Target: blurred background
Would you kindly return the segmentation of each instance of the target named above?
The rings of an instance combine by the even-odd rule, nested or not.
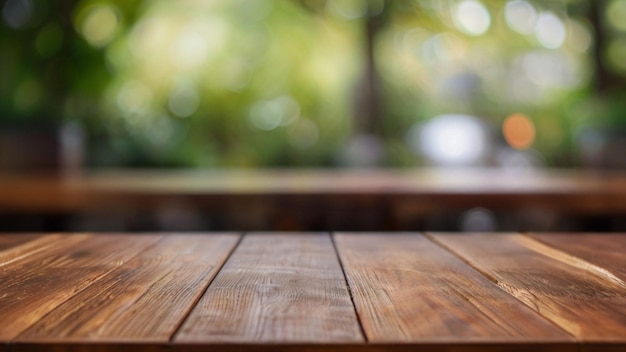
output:
[[[205,168],[488,167],[518,170],[550,168],[626,169],[626,4],[626,0],[259,0],[2,0],[0,26],[0,172],[113,168]]]

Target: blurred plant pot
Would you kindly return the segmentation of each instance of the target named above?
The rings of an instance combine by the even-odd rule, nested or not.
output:
[[[0,124],[0,171],[5,172],[76,172],[83,166],[84,140],[82,128],[78,124],[73,122],[60,124],[44,123],[19,123],[3,121]]]

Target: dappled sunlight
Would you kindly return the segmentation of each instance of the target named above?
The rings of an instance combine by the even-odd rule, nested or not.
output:
[[[454,10],[454,16],[457,26],[460,29],[468,34],[477,36],[485,33],[489,29],[491,22],[491,17],[488,10],[480,1],[474,0],[464,0],[457,4]]]
[[[535,26],[535,35],[539,43],[543,46],[549,49],[555,49],[560,47],[565,41],[567,35],[565,26],[560,18],[554,14],[549,12],[543,12],[538,17]]]
[[[444,166],[498,166],[511,165],[582,166],[589,156],[607,152],[584,136],[599,135],[609,145],[611,127],[623,125],[620,103],[626,72],[626,28],[621,19],[626,11],[626,0],[612,0],[600,3],[583,0],[505,0],[400,1],[372,0],[253,0],[169,1],[73,0],[59,4],[35,0],[4,0],[1,5],[3,74],[0,78],[0,123],[32,125],[46,123],[56,129],[71,122],[85,131],[85,166],[272,167],[281,166],[367,167]],[[472,117],[451,120],[442,116]],[[602,113],[595,112],[590,106],[600,106]],[[505,162],[506,154],[517,162]]]
[[[505,9],[505,19],[508,26],[513,30],[521,34],[527,35],[533,33],[537,17],[537,12],[534,6],[526,0],[515,0],[507,2]]]
[[[97,5],[86,7],[79,11],[76,20],[81,34],[90,44],[96,47],[102,47],[108,44],[113,39],[117,32],[120,20],[116,7],[109,5]]]

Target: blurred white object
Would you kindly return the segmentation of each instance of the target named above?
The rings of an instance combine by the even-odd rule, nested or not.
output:
[[[469,115],[451,114],[438,116],[422,125],[416,125],[409,130],[407,138],[409,144],[416,153],[421,154],[434,164],[438,166],[474,166],[484,164],[489,148],[490,141],[487,130],[481,121],[477,118]]]

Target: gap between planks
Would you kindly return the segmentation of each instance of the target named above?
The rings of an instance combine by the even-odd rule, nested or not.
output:
[[[233,254],[240,245],[244,238],[249,235],[245,233],[240,233],[237,241],[221,264],[215,275],[208,283],[196,300],[190,306],[184,317],[177,326],[170,338],[170,342],[188,318],[190,313],[204,294],[209,288],[222,269],[230,259]],[[366,344],[368,342],[368,338],[364,331],[361,318],[356,311],[356,306],[354,300],[353,289],[348,282],[343,260],[338,251],[334,232],[327,232],[330,236],[331,242],[339,263],[346,287],[348,291],[352,305],[356,315],[358,324]],[[501,289],[497,284],[497,280],[473,265],[462,256],[438,241],[434,237],[427,233],[421,233],[427,239],[464,262],[482,275],[486,277],[491,281],[495,283],[495,286]],[[20,347],[10,344],[0,345],[0,352],[19,351]],[[528,240],[536,242],[540,246],[545,246],[556,252],[560,251],[532,237],[528,236]],[[163,237],[143,250],[144,251],[154,246],[163,239]],[[557,327],[562,328],[550,319],[545,319],[551,322]],[[127,261],[131,260],[143,251],[139,251],[135,256],[131,257]],[[579,344],[577,349],[580,351],[585,349]],[[550,258],[558,260],[559,259],[549,256]],[[420,235],[416,231],[415,235]],[[572,256],[566,253],[565,254],[570,257]],[[566,264],[570,263],[561,261]],[[580,261],[585,262],[581,258]],[[506,294],[510,294],[504,290]]]
[[[344,280],[350,299],[353,309],[355,315],[357,320],[358,325],[365,344],[369,343],[369,338],[366,333],[360,316],[357,310],[353,290],[349,283],[345,269],[343,260],[338,250],[335,238],[335,232],[329,232],[329,234],[333,248],[338,260],[339,264]]]
[[[87,289],[94,283],[102,279],[117,268],[128,262],[140,254],[145,249],[151,247],[163,239],[163,235],[157,235],[151,240],[152,242],[144,246],[140,246],[138,240],[137,246],[141,248],[136,251],[137,252],[129,253],[127,257],[121,255],[116,263],[100,273],[88,284],[83,285],[62,300],[55,302],[53,307],[48,310],[32,321],[25,324],[14,331],[8,337],[8,341],[13,341],[19,335],[33,326],[50,314],[56,309],[74,297]],[[73,244],[82,244],[87,242],[91,239],[96,238],[92,233],[80,233],[67,238],[71,239]],[[36,254],[50,250],[58,246],[46,243],[44,250],[37,250],[28,255],[23,256],[19,259],[27,258]],[[62,245],[68,244],[66,240]]]
[[[306,233],[298,232],[263,232],[247,234],[211,284],[173,340],[177,344],[200,343],[241,343],[246,344],[262,342],[270,344],[356,342],[363,343],[364,341],[345,281],[345,276],[340,267],[339,259],[333,247],[330,234],[326,231]]]
[[[128,264],[136,262],[135,265],[140,265],[142,268],[146,266],[141,264],[144,259],[149,259],[148,265],[152,259],[161,257],[159,252],[170,244],[170,239],[177,239],[177,236],[169,236],[165,233],[158,236],[153,236],[149,243],[136,251],[132,251],[122,262],[116,260],[116,265],[81,289],[73,293],[65,299],[57,302],[58,304],[54,306],[51,310],[41,315],[35,322],[31,324],[16,337],[11,339],[21,344],[31,342],[37,343],[47,341],[54,344],[50,346],[58,345],[59,341],[54,341],[56,336],[60,336],[61,330],[53,330],[63,325],[53,325],[58,322],[64,319],[75,313],[66,307],[68,304],[72,307],[72,302],[82,302],[86,295],[84,293],[91,297],[90,292],[101,292],[99,291],[94,291],[93,287],[100,287],[103,281],[105,289],[109,288],[108,279],[118,277],[114,273],[124,272],[123,268]],[[165,342],[170,340],[176,328],[178,328],[181,320],[186,317],[192,306],[181,306],[180,314],[175,319],[171,319],[166,333],[162,335],[161,339]],[[229,233],[228,248],[223,248],[219,257],[226,258],[232,251],[232,247],[236,245],[241,238],[240,233]],[[141,294],[132,296],[134,302],[140,301],[146,294],[150,290],[163,278],[157,275],[152,278],[155,282],[150,281],[151,283],[147,290]],[[201,280],[205,282],[198,286],[198,295],[205,290],[213,276],[209,277],[207,276],[207,280]],[[67,335],[67,343],[78,342],[84,337],[71,336]],[[220,268],[225,259],[221,259],[215,261],[214,267]],[[142,276],[130,277],[138,280],[130,280],[136,284],[141,281]],[[151,253],[146,258],[138,260],[137,259],[147,253]],[[104,340],[111,339],[110,335],[104,336],[103,342],[110,342]],[[190,245],[189,238],[180,244]],[[91,301],[87,299],[90,303],[84,307],[87,307],[94,302],[98,303],[98,300]],[[154,253],[154,248],[161,248]],[[32,329],[37,325],[37,331]],[[186,281],[184,280],[178,280],[179,283]],[[209,269],[215,273],[216,269]],[[86,324],[93,329],[93,325]],[[48,335],[46,336],[46,329],[48,329]],[[195,302],[195,297],[190,301]],[[98,238],[98,236],[92,236],[92,238]],[[92,316],[90,323],[94,321]],[[132,237],[142,237],[140,235]],[[114,312],[116,308],[109,312]],[[174,240],[173,244],[178,243]],[[100,296],[96,293],[95,297]],[[116,307],[121,308],[118,304]],[[111,318],[110,314],[107,319]],[[87,327],[85,331],[89,331]],[[3,346],[0,343],[0,348]],[[177,287],[181,287],[179,284]]]
[[[578,342],[577,350],[582,352],[582,343],[577,336],[568,331],[556,322],[546,316],[534,307],[530,306],[525,302],[515,295],[512,294],[499,285],[499,280],[473,263],[467,258],[445,244],[438,240],[429,232],[421,232],[421,235],[436,245],[458,258],[481,275],[488,279],[497,288],[521,303],[521,304],[526,305],[542,317],[549,323],[568,335]],[[528,236],[524,233],[516,233],[517,234]],[[458,236],[463,236],[463,234],[459,232]],[[527,236],[532,240],[534,238]],[[497,234],[493,235],[497,237]]]
[[[188,309],[184,316],[173,330],[173,332],[170,336],[168,340],[171,344],[175,338],[183,326],[189,318],[191,313],[205,294],[209,288],[226,264],[229,261],[233,254],[240,245],[244,237],[248,235],[245,231],[240,233],[237,233],[239,236],[235,245],[231,249],[224,260],[222,262],[220,266],[216,271],[213,277],[202,291],[202,293],[195,299],[193,303],[189,305]]]
[[[609,270],[577,256],[573,254],[568,253],[561,249],[555,247],[554,245],[544,241],[540,238],[535,237],[527,233],[521,233],[526,240],[524,244],[525,247],[539,253],[551,258],[564,264],[569,265],[589,273],[601,279],[607,280],[622,288],[626,289],[626,282],[615,275]]]
[[[425,236],[458,257],[490,280],[497,286],[534,310],[551,323],[575,338],[579,345],[579,349],[588,350],[594,350],[594,344],[615,343],[623,343],[616,340],[618,330],[601,328],[588,322],[579,326],[571,322],[584,318],[577,313],[561,312],[557,307],[569,304],[570,305],[580,300],[581,304],[585,302],[586,292],[580,291],[581,297],[566,295],[563,299],[558,295],[550,299],[545,296],[552,297],[549,293],[533,290],[533,281],[522,275],[516,281],[516,276],[510,277],[509,269],[516,270],[505,262],[497,264],[508,268],[501,273],[493,268],[494,262],[490,259],[480,260],[478,248],[466,239],[459,242],[452,241],[455,235],[448,233],[429,233]],[[624,292],[624,284],[622,280],[603,267],[585,260],[575,253],[540,240],[530,235],[523,233],[510,232],[502,235],[510,236],[502,238],[505,247],[515,251],[511,255],[519,255],[517,251],[527,251],[535,256],[529,255],[530,259],[535,258],[535,266],[540,264],[540,260],[547,260],[545,264],[553,270],[569,273],[571,277],[579,277],[588,278],[606,289]],[[615,316],[611,317],[611,310],[607,308],[604,300],[597,301],[593,300],[591,305],[586,305],[581,309],[592,312],[599,308],[598,319],[608,319],[607,323],[615,322]],[[564,290],[563,283],[557,281],[554,293]],[[508,260],[501,256],[496,256],[495,261]],[[522,293],[529,288],[528,293],[531,297]],[[477,232],[478,236],[487,236]],[[494,249],[487,249],[485,253]],[[538,298],[543,297],[543,301]]]

